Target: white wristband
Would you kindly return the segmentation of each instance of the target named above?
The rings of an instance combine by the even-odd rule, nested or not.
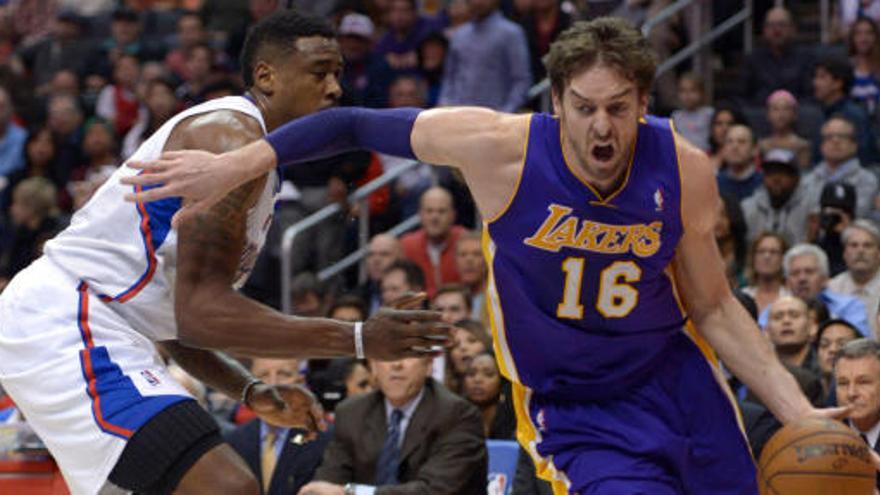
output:
[[[363,326],[363,322],[355,322],[354,327],[354,338],[355,354],[357,359],[365,359],[362,328]]]

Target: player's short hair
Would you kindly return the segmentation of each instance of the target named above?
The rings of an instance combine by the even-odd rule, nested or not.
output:
[[[294,10],[283,10],[272,14],[255,24],[248,33],[241,53],[240,62],[243,80],[246,88],[250,88],[254,84],[253,71],[258,60],[262,57],[270,56],[287,55],[295,50],[295,43],[299,38],[317,36],[334,39],[335,34],[333,29],[324,19],[300,13]]]
[[[813,256],[816,260],[820,271],[825,277],[829,276],[829,262],[828,257],[824,250],[814,244],[800,243],[790,248],[785,254],[783,258],[783,269],[785,277],[789,277],[791,264],[795,258],[807,255]]]
[[[578,22],[560,34],[543,60],[553,89],[557,95],[562,95],[566,85],[574,75],[597,64],[607,65],[621,72],[623,76],[635,82],[641,94],[649,94],[657,67],[656,57],[645,37],[629,22],[619,18],[601,17],[587,22]]]
[[[435,299],[444,294],[459,294],[462,298],[469,312],[472,308],[472,303],[469,289],[461,284],[444,284],[436,290],[433,299]]]

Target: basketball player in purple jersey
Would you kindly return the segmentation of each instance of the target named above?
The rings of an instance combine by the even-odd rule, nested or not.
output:
[[[252,145],[221,155],[195,151],[170,152],[157,162],[131,164],[151,172],[123,180],[130,185],[164,184],[141,194],[142,201],[182,195],[196,212],[229,190],[273,168],[358,146],[460,169],[485,220],[484,245],[490,268],[489,302],[500,369],[513,383],[519,441],[535,460],[539,476],[552,482],[555,493],[604,494],[757,494],[754,466],[732,398],[720,377],[714,352],[785,423],[804,417],[846,414],[842,409],[817,410],[811,406],[730,291],[713,234],[719,200],[713,170],[704,154],[677,136],[669,122],[645,114],[656,64],[642,35],[622,20],[599,19],[577,24],[559,37],[545,60],[551,82],[555,114],[512,115],[476,108],[367,110],[355,108],[332,109],[288,123]]]

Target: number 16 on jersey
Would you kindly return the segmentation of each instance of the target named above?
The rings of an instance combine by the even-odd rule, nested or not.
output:
[[[634,261],[616,261],[603,269],[599,277],[599,286],[598,295],[595,305],[596,310],[606,318],[621,318],[627,316],[638,303],[638,291],[631,285],[641,279],[641,270]],[[581,257],[569,257],[564,260],[561,267],[565,275],[562,299],[557,308],[557,317],[567,319],[582,319],[584,314],[584,307],[581,300],[584,270],[586,261]]]

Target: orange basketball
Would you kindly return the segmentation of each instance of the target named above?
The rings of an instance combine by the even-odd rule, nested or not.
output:
[[[872,495],[875,486],[876,471],[871,459],[869,448],[857,433],[840,422],[828,419],[806,419],[787,425],[778,431],[767,443],[762,452],[758,472],[761,495]]]

